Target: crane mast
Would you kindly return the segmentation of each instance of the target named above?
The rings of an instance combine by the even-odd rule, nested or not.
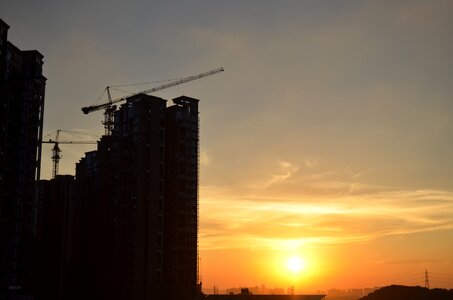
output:
[[[59,162],[61,158],[61,150],[59,147],[59,135],[61,130],[57,130],[55,141],[49,140],[50,143],[54,143],[54,145],[52,149],[52,156],[51,156],[53,163],[52,174],[52,178],[55,178],[58,173],[59,163]]]
[[[105,135],[111,135],[113,126],[113,116],[116,109],[115,103],[127,100],[129,98],[139,94],[148,94],[175,86],[216,74],[224,71],[224,68],[218,68],[213,70],[195,75],[190,76],[182,78],[172,82],[138,92],[125,97],[116,98],[116,99],[111,100],[110,89],[108,86],[106,89],[108,96],[108,102],[102,104],[89,106],[82,108],[82,112],[85,114],[104,109],[104,119]]]
[[[54,180],[58,174],[59,166],[59,162],[62,156],[61,155],[61,148],[58,146],[61,144],[95,144],[98,142],[94,141],[60,141],[59,138],[60,132],[63,132],[59,128],[56,132],[55,138],[54,140],[50,139],[45,141],[41,141],[41,143],[55,144],[52,148],[52,153],[51,157],[53,165],[52,166],[52,177]]]

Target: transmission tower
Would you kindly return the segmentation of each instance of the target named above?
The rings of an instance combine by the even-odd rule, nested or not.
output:
[[[425,288],[429,288],[428,289],[430,288],[429,282],[429,278],[427,269],[425,269]]]

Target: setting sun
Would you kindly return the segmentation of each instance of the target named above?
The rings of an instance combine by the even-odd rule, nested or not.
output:
[[[286,266],[288,270],[294,273],[298,273],[305,268],[306,264],[306,262],[301,258],[297,256],[293,256],[288,259],[286,263]]]

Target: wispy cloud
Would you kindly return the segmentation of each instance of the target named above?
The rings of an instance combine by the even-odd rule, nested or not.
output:
[[[266,189],[274,185],[277,185],[282,183],[286,181],[296,173],[299,169],[299,167],[287,161],[279,161],[278,164],[278,170],[273,174],[272,174],[270,179],[266,179],[264,182],[251,184],[252,189]]]
[[[222,197],[217,193],[214,198],[203,191],[202,197],[201,224],[201,249],[224,248],[261,248],[290,247],[301,245],[339,244],[371,240],[386,236],[407,234],[447,229],[453,229],[453,192],[434,190],[402,190],[396,191],[341,196],[333,198],[325,198],[318,202],[290,199],[277,198],[273,201],[269,199],[262,201],[258,198],[243,200],[238,195]]]
[[[208,150],[202,150],[201,152],[200,159],[200,163],[202,166],[206,166],[210,164],[211,162],[211,158]]]

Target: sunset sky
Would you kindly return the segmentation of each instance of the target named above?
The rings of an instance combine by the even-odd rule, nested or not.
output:
[[[45,57],[44,73],[47,78],[44,133],[59,129],[72,130],[99,135],[103,134],[102,113],[82,114],[80,107],[106,101],[97,99],[107,85],[155,81],[188,76],[224,66],[225,72],[187,84],[161,91],[154,95],[170,100],[182,94],[200,99],[201,145],[200,252],[203,284],[206,289],[262,285],[286,288],[293,285],[299,293],[336,288],[374,287],[395,283],[423,286],[425,267],[430,273],[431,287],[453,288],[453,2],[437,0],[379,1],[219,1],[100,1],[2,0],[0,4],[0,18],[10,25],[9,40],[21,49],[38,49]],[[61,174],[74,174],[74,163],[87,151],[95,149],[94,145],[62,146]],[[51,176],[50,146],[45,144],[43,154],[43,179]],[[291,257],[298,257],[302,266],[292,271],[287,262]]]

